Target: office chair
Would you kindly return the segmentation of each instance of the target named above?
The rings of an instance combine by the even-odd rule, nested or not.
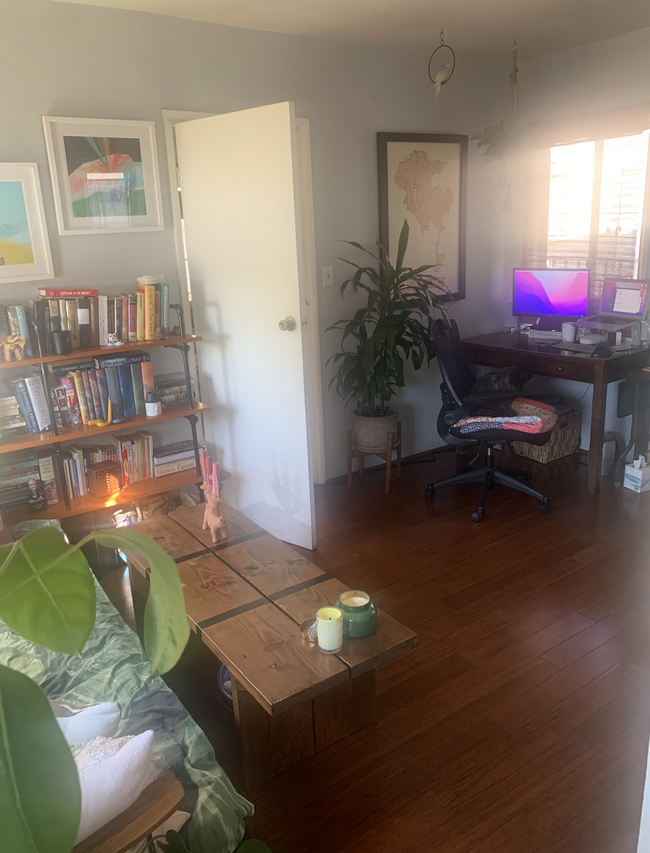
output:
[[[457,324],[454,320],[438,319],[432,325],[432,337],[437,349],[437,356],[443,379],[441,387],[443,405],[438,417],[437,425],[439,433],[445,442],[453,446],[476,447],[487,446],[487,454],[484,465],[462,466],[460,474],[426,487],[425,494],[426,499],[435,498],[435,488],[449,485],[478,482],[484,484],[479,506],[470,516],[476,523],[483,519],[488,496],[495,483],[509,487],[538,499],[537,509],[541,514],[550,510],[550,499],[530,486],[531,476],[530,472],[495,466],[494,446],[501,445],[506,457],[514,456],[512,441],[520,441],[542,446],[550,439],[551,430],[541,433],[529,433],[513,430],[499,430],[497,436],[494,429],[487,429],[465,435],[453,426],[462,417],[481,415],[481,405],[501,402],[511,402],[521,395],[511,391],[470,394],[476,378],[467,365],[459,336]]]

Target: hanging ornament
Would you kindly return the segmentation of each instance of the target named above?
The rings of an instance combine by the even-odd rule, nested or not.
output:
[[[433,52],[429,60],[428,69],[428,74],[429,78],[435,87],[435,98],[437,99],[442,85],[446,84],[450,79],[454,72],[456,63],[454,50],[444,42],[444,30],[440,30],[440,44]]]

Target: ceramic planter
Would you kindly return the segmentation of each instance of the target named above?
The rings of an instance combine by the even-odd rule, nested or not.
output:
[[[356,447],[366,451],[377,451],[385,453],[387,448],[388,434],[393,433],[393,448],[397,447],[398,437],[397,429],[398,421],[397,412],[391,411],[387,415],[379,417],[369,417],[360,415],[355,412],[353,416],[353,440]]]

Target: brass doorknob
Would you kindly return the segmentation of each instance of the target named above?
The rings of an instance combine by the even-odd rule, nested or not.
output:
[[[292,317],[288,316],[283,320],[279,321],[278,326],[281,331],[286,331],[293,332],[296,328],[296,320]]]

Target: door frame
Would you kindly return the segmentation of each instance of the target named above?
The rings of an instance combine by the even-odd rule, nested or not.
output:
[[[300,321],[305,326],[303,334],[303,351],[307,403],[309,408],[311,469],[314,483],[323,485],[326,481],[325,450],[319,317],[318,312],[318,279],[317,275],[309,119],[296,118],[295,137],[295,174],[298,190],[297,207],[298,211],[297,234],[301,267],[301,312]],[[179,185],[179,175],[174,128],[177,123],[213,116],[219,113],[162,109],[171,195],[174,242],[177,268],[186,315],[191,318],[192,332],[195,333],[191,301],[191,284],[185,258]]]

